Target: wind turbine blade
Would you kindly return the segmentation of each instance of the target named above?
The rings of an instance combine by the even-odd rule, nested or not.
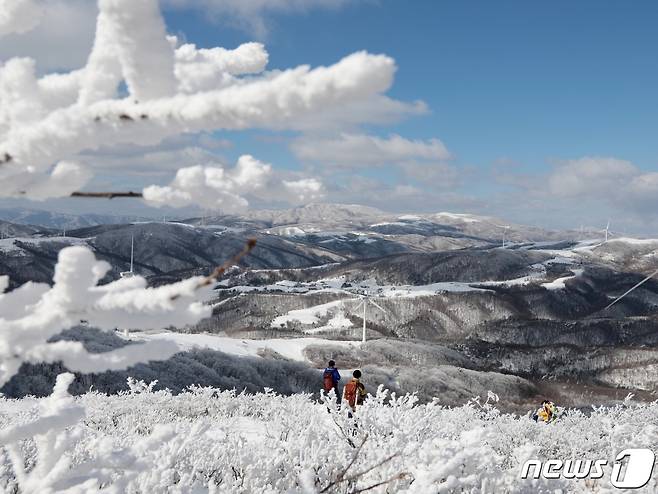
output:
[[[353,310],[356,311],[360,309],[364,303],[363,299]]]
[[[608,310],[610,308],[629,294],[637,288],[639,287],[648,281],[655,276],[658,275],[658,270],[657,270],[647,277],[620,296],[607,306],[604,310]]]
[[[380,310],[385,313],[389,313],[388,312],[387,310],[383,308],[371,299],[368,299],[368,301]]]

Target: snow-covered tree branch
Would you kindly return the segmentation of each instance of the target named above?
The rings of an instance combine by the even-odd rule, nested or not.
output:
[[[48,343],[49,339],[66,329],[85,321],[91,326],[103,329],[128,328],[140,329],[162,328],[192,324],[209,315],[211,310],[201,302],[209,288],[202,285],[204,278],[200,277],[156,288],[148,288],[143,277],[128,278],[98,286],[99,282],[111,267],[105,262],[96,260],[92,252],[85,247],[69,247],[61,251],[55,271],[53,288],[43,284],[29,283],[11,292],[0,295],[0,386],[16,373],[23,362],[62,361],[70,370],[88,372],[127,368],[136,363],[153,359],[166,359],[178,351],[176,345],[166,342],[154,342],[134,348],[129,347],[104,354],[88,355],[79,342],[66,342]],[[0,288],[4,291],[9,283],[7,277],[0,277]]]
[[[0,67],[0,196],[38,199],[85,194],[77,192],[94,176],[94,164],[80,160],[80,153],[122,145],[151,145],[184,133],[255,127],[294,128],[293,120],[387,91],[396,68],[391,58],[359,51],[331,66],[312,69],[304,66],[282,71],[265,72],[269,56],[261,43],[246,43],[234,49],[200,49],[168,35],[157,0],[99,0],[95,40],[86,65],[75,71],[39,76],[34,59],[13,57]],[[6,382],[24,362],[63,361],[69,369],[87,372],[123,368],[148,358],[168,358],[177,348],[165,343],[89,356],[79,343],[51,343],[47,340],[82,321],[99,328],[161,328],[195,323],[210,313],[202,303],[208,286],[196,278],[157,288],[147,288],[145,280],[139,277],[98,285],[110,266],[96,260],[91,252],[78,246],[61,251],[52,287],[29,283],[7,294],[8,279],[0,277],[0,357],[0,382]],[[132,194],[154,205],[182,206],[192,204],[232,211],[247,207],[246,193],[295,203],[317,199],[324,193],[322,183],[312,176],[288,181],[275,175],[271,166],[245,154],[231,170],[205,163],[181,169],[169,186],[151,186]],[[0,34],[34,29],[40,21],[41,2],[21,0],[1,3]],[[102,193],[98,196],[114,197],[112,193]]]
[[[35,62],[28,58],[13,58],[0,67],[0,179],[3,183],[1,196],[21,196],[36,199],[67,196],[83,187],[94,174],[94,164],[81,161],[79,153],[120,145],[152,145],[182,133],[258,127],[293,128],[297,119],[331,110],[385,92],[392,82],[396,66],[391,58],[362,52],[352,54],[332,66],[315,68],[302,66],[288,70],[265,72],[268,54],[260,43],[246,43],[233,50],[220,48],[200,49],[191,44],[180,44],[176,38],[168,35],[156,0],[100,0],[95,42],[85,67],[71,72],[38,77]],[[190,175],[206,175],[206,180],[194,179],[199,188],[192,195],[175,193],[177,203],[224,204],[226,196],[238,196],[238,206],[244,205],[243,193],[253,192],[255,184],[232,180],[219,169],[196,167],[182,171],[176,181],[189,183]],[[311,177],[283,184],[281,200],[313,200],[321,190],[319,182]],[[12,8],[3,15],[12,17],[13,23],[25,23],[21,9]],[[149,188],[145,199],[159,205],[164,193]],[[118,90],[125,81],[126,93]]]
[[[266,71],[268,53],[260,43],[246,43],[234,49],[200,49],[168,35],[157,0],[99,0],[95,39],[85,67],[68,72],[42,75],[31,58],[11,58],[0,67],[0,196],[38,199],[78,195],[94,176],[98,168],[88,153],[120,146],[150,146],[182,134],[254,128],[295,129],[297,119],[310,118],[362,100],[380,97],[392,83],[396,65],[390,57],[357,52],[328,67],[312,68],[306,65],[286,70]],[[80,342],[53,341],[63,330],[82,324],[101,329],[157,329],[194,324],[212,313],[205,303],[218,276],[255,246],[251,241],[244,250],[208,275],[153,288],[140,276],[105,282],[110,266],[84,247],[68,247],[60,251],[52,285],[29,283],[8,292],[9,278],[0,275],[0,386],[8,382],[24,363],[60,362],[71,371],[86,373],[125,369],[140,362],[167,359],[180,349],[172,342],[159,341],[129,345],[107,353],[89,353]],[[84,492],[110,485],[113,492],[123,492],[129,487],[148,493],[155,484],[147,478],[137,478],[145,471],[162,486],[161,475],[178,475],[173,468],[181,452],[206,435],[206,423],[180,433],[173,427],[153,428],[146,437],[123,448],[101,438],[89,442],[87,451],[74,452],[82,433],[78,422],[86,416],[86,408],[67,393],[73,374],[60,374],[52,395],[28,421],[5,427],[0,435],[0,479],[3,489],[11,483],[25,492]],[[313,200],[323,195],[323,185],[316,177],[304,176],[293,179],[278,176],[271,166],[245,153],[231,169],[211,163],[190,163],[179,171],[168,186],[151,186],[130,195],[154,205],[182,206],[192,204],[229,211],[248,207],[247,194],[295,203]],[[27,32],[45,21],[40,0],[0,0],[0,34]],[[249,478],[241,458],[235,459],[235,485],[242,485]],[[203,478],[206,485],[215,485],[215,474],[200,469],[190,479]],[[90,450],[97,461],[77,461],[76,454],[86,457]],[[25,443],[33,444],[35,455],[24,454]],[[369,466],[388,463],[375,456]],[[113,192],[95,195],[113,197]]]

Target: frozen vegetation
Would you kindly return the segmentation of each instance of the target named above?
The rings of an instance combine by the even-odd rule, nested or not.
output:
[[[646,269],[655,259],[655,243],[626,241],[538,246],[527,242],[562,240],[547,232],[511,230],[510,249],[498,248],[499,229],[491,218],[446,214],[381,219],[371,208],[348,207],[325,228],[316,228],[308,218],[329,216],[330,207],[320,205],[284,212],[259,213],[249,231],[239,218],[217,230],[186,223],[93,227],[56,238],[37,237],[38,230],[3,227],[0,243],[4,274],[0,277],[0,384],[17,400],[0,397],[0,490],[10,493],[291,492],[317,493],[400,492],[609,492],[609,470],[602,480],[520,481],[521,464],[529,458],[612,460],[625,446],[658,448],[657,404],[625,404],[568,413],[550,427],[499,411],[537,397],[532,377],[547,369],[559,376],[581,370],[572,361],[587,355],[584,377],[616,384],[626,380],[655,391],[655,356],[644,349],[606,355],[599,346],[646,344],[650,337],[626,329],[648,329],[654,334],[655,286],[649,284],[614,310],[617,317],[640,316],[627,326],[550,324],[556,320],[595,315],[609,302],[609,293],[596,287],[614,280],[613,294],[638,275],[618,277],[611,268]],[[342,108],[358,115],[360,104],[411,111],[416,107],[387,97],[397,66],[392,58],[358,51],[326,67],[266,71],[269,55],[261,43],[247,43],[232,49],[198,47],[168,35],[157,0],[99,0],[96,34],[86,65],[72,72],[45,74],[31,58],[10,58],[0,68],[0,196],[42,200],[76,194],[104,169],[93,156],[117,148],[152,146],[185,134],[257,128],[299,131]],[[140,195],[152,206],[189,206],[243,213],[251,198],[294,204],[315,201],[325,193],[321,180],[304,172],[288,175],[246,153],[232,165],[187,163],[167,185],[146,185]],[[340,332],[359,322],[338,297],[381,296],[388,311],[369,321],[377,335],[434,340],[435,345],[384,340],[357,348],[345,342],[319,344],[317,339],[250,344],[204,335],[137,337],[118,343],[114,330],[216,329],[241,331]],[[372,395],[351,420],[331,402],[318,402],[319,366],[336,355],[347,365],[363,368]],[[0,35],[34,29],[44,18],[39,2],[0,0]],[[223,291],[212,291],[226,267],[253,249],[252,232],[261,250],[245,261],[251,268],[311,268],[291,273],[252,272],[261,283],[227,283]],[[141,231],[154,249],[136,254],[138,275],[120,279],[108,259],[125,264],[127,240]],[[658,487],[654,476],[644,490],[653,493]],[[79,332],[76,338],[61,338],[71,328]],[[592,264],[582,269],[571,266],[578,261]],[[434,251],[470,247],[453,253]],[[644,253],[639,262],[629,251]]]
[[[301,393],[286,398],[270,391],[252,395],[195,386],[177,395],[140,381],[129,380],[130,390],[110,397],[93,391],[72,399],[65,390],[73,376],[62,374],[52,396],[46,399],[0,400],[0,442],[8,444],[0,458],[0,487],[6,492],[86,492],[90,491],[139,493],[158,492],[321,493],[393,492],[552,493],[619,492],[608,483],[616,454],[627,447],[658,448],[657,404],[636,404],[629,401],[612,408],[591,409],[586,413],[570,411],[552,425],[537,424],[526,416],[499,413],[495,394],[473,399],[464,406],[449,409],[436,402],[418,405],[414,396],[394,396],[381,389],[365,401],[351,421],[330,402],[329,408]],[[520,480],[521,469],[526,459],[609,460],[603,479]],[[657,492],[658,478],[655,474],[640,493]]]

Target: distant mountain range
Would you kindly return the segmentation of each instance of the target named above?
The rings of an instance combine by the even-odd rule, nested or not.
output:
[[[246,268],[275,270],[312,267],[336,262],[335,273],[387,273],[388,282],[414,284],[437,280],[434,266],[444,267],[454,264],[443,278],[465,278],[467,272],[474,273],[470,280],[498,279],[512,272],[507,264],[524,266],[541,251],[549,254],[574,249],[581,260],[606,264],[612,269],[644,273],[655,265],[655,242],[648,240],[603,241],[601,232],[561,232],[510,224],[494,218],[463,214],[444,213],[413,215],[395,215],[364,206],[351,205],[312,204],[308,206],[278,211],[251,211],[239,216],[233,215],[193,218],[177,222],[167,222],[110,216],[88,215],[77,216],[15,209],[0,211],[0,216],[16,218],[20,223],[0,221],[0,269],[17,283],[32,280],[49,282],[57,253],[64,245],[88,244],[99,257],[108,260],[114,268],[109,277],[115,277],[129,266],[131,237],[135,240],[135,271],[155,281],[197,274],[224,261],[240,248],[247,238],[257,237],[259,248],[243,262]],[[499,260],[506,259],[501,266],[492,256],[483,262],[479,253],[484,250],[497,253]],[[65,232],[52,225],[67,225]]]
[[[261,230],[282,236],[307,236],[330,233],[347,233],[362,232],[385,235],[434,237],[464,239],[483,242],[502,243],[503,233],[509,241],[524,242],[571,240],[602,235],[601,231],[588,229],[581,232],[570,231],[564,232],[551,231],[532,226],[512,224],[493,217],[442,212],[438,213],[408,214],[387,213],[371,207],[357,205],[317,203],[291,209],[247,211],[240,215],[225,215],[179,220],[184,223],[203,225],[217,224],[221,226],[252,230]],[[155,221],[161,221],[145,217],[118,215],[82,214],[78,215],[22,208],[0,208],[0,219],[14,224],[29,225],[43,229],[70,230],[93,226]],[[432,249],[432,245],[428,242],[425,247]]]
[[[658,268],[658,240],[613,237],[605,243],[602,231],[562,232],[509,224],[495,218],[449,213],[396,215],[361,206],[316,204],[284,211],[254,211],[243,214],[195,218],[174,222],[110,219],[108,224],[89,224],[104,221],[98,216],[18,215],[28,224],[0,223],[0,275],[10,275],[11,288],[28,281],[51,282],[58,251],[68,245],[86,245],[113,266],[104,283],[129,268],[131,238],[135,246],[135,271],[154,285],[206,273],[240,250],[248,238],[257,238],[257,248],[216,287],[213,317],[192,328],[179,328],[189,332],[222,333],[245,338],[316,336],[327,338],[359,338],[363,317],[355,302],[365,295],[373,298],[385,311],[371,311],[367,318],[369,337],[429,341],[461,356],[472,370],[516,375],[542,388],[547,376],[559,382],[583,385],[604,394],[616,386],[650,393],[658,391],[658,369],[658,281],[652,279],[608,311],[606,305]],[[51,226],[65,224],[86,226],[66,230],[66,235]],[[319,362],[327,355],[317,350]]]
[[[46,211],[21,208],[0,208],[0,220],[16,224],[37,226],[43,229],[67,230],[105,224],[117,224],[128,223],[134,221],[143,221],[147,219],[135,216],[121,216],[94,214],[84,214],[78,215]]]

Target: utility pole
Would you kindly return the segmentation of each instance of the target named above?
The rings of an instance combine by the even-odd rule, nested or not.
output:
[[[362,339],[362,343],[366,343],[366,312],[367,304],[366,299],[364,299],[363,306],[363,326]]]

